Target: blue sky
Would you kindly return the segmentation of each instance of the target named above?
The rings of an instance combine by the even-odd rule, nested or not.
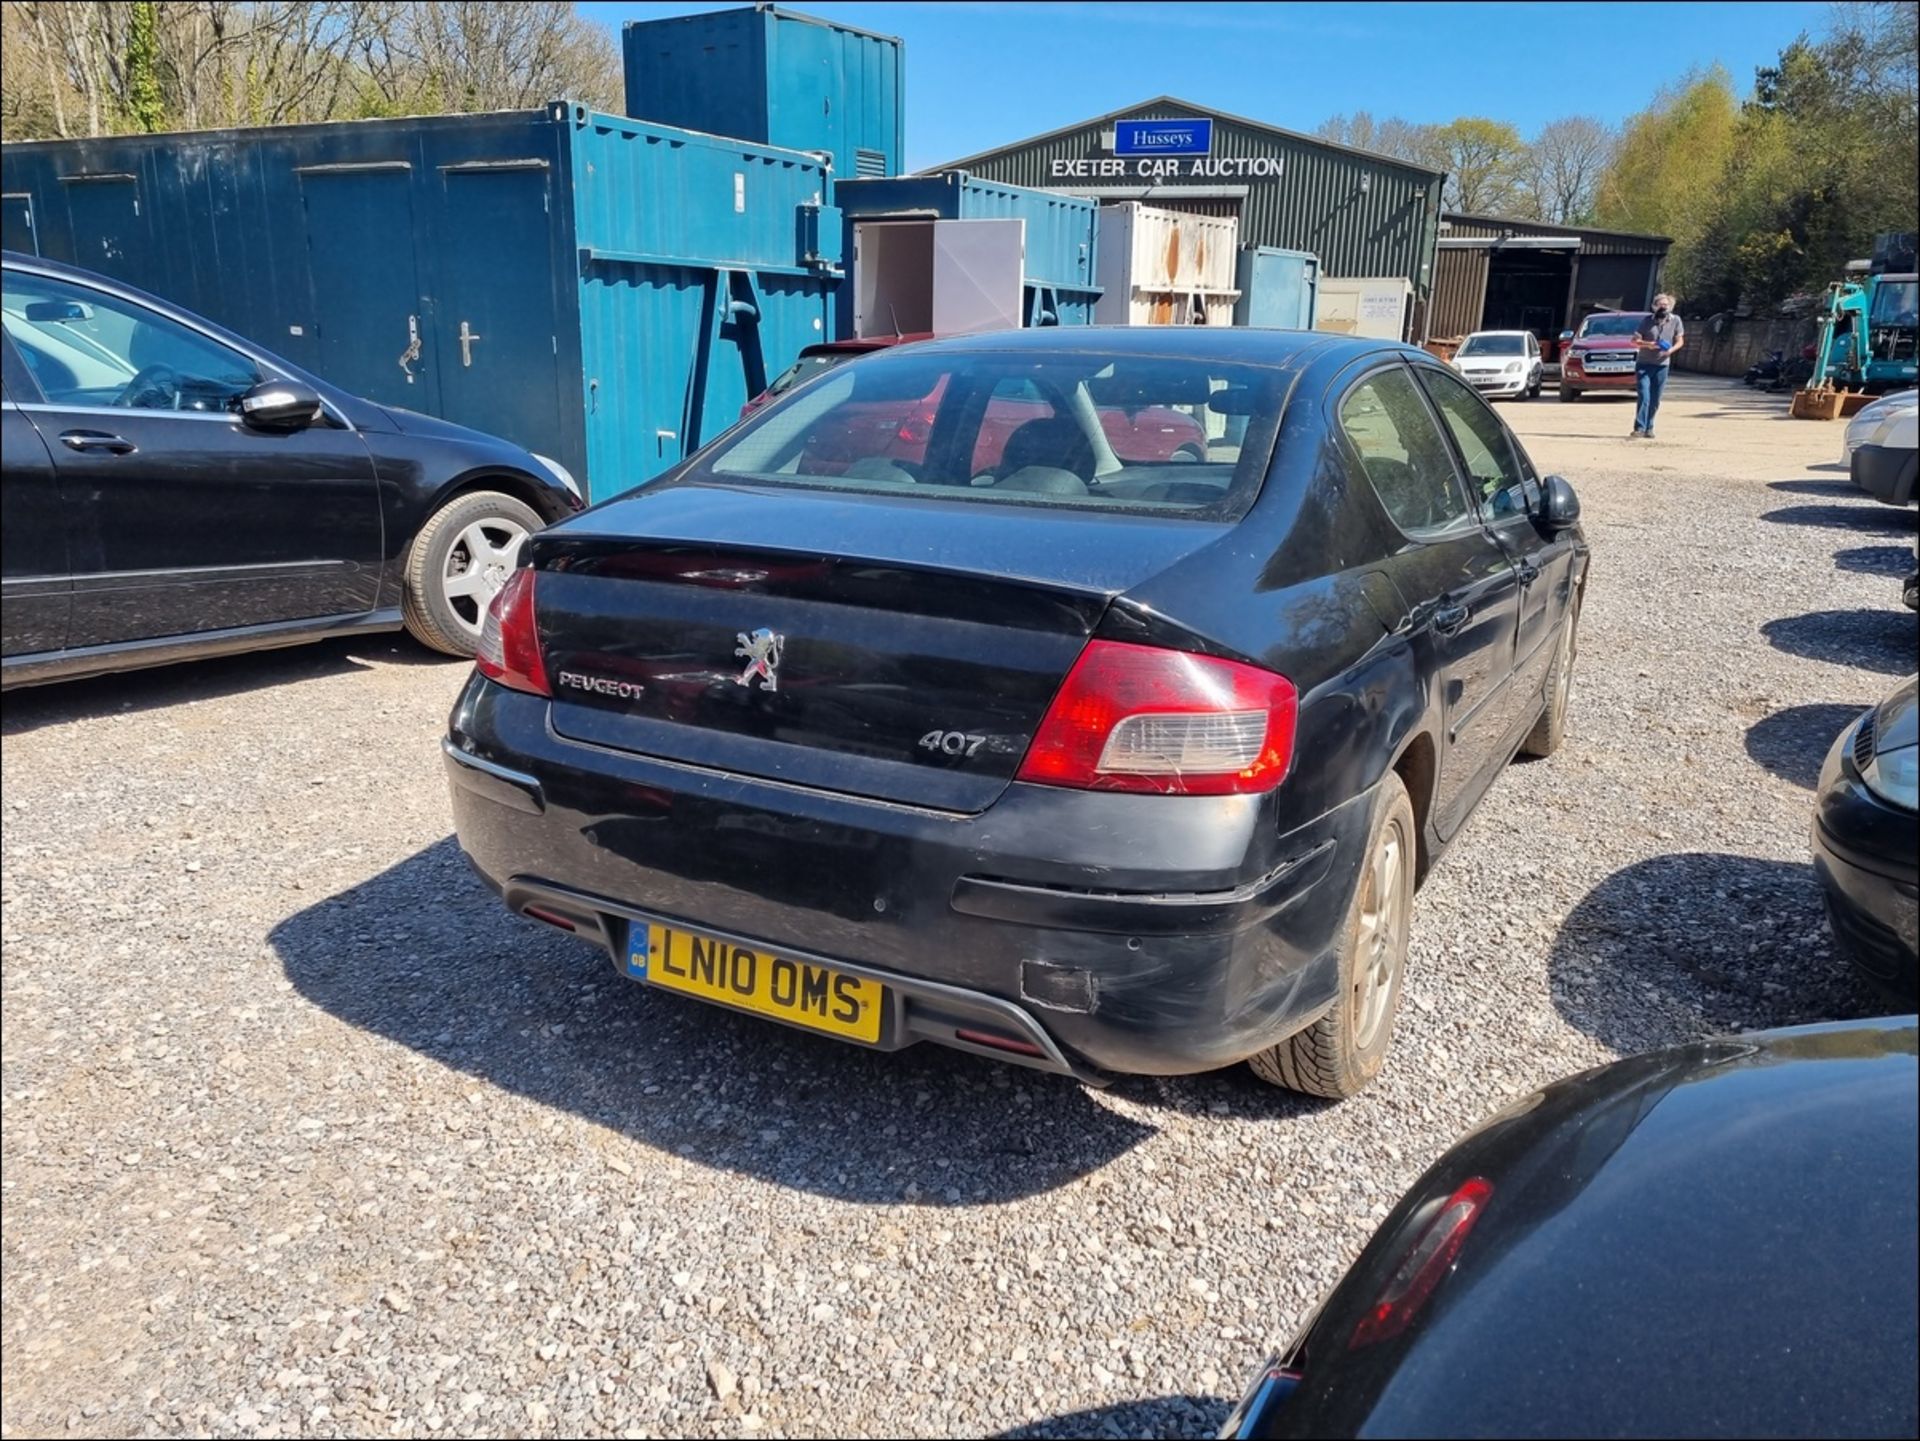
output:
[[[1526,132],[1562,114],[1588,112],[1614,122],[1643,107],[1657,88],[1696,66],[1724,63],[1741,89],[1800,32],[1821,30],[1827,6],[1806,0],[1765,3],[1330,3],[1268,4],[1143,0],[1139,3],[966,3],[962,0],[800,4],[787,7],[899,36],[906,41],[907,161],[918,170],[1167,93],[1297,130],[1311,130],[1330,115],[1363,109],[1425,123],[1474,113],[1510,121]],[[734,6],[697,3],[608,3],[581,7],[617,33],[624,21]]]

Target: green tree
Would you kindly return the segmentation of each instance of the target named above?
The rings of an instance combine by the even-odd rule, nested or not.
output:
[[[1629,119],[1595,191],[1595,223],[1605,228],[1670,236],[1674,241],[1666,270],[1669,285],[1687,295],[1696,283],[1702,243],[1714,225],[1722,196],[1722,181],[1734,150],[1741,114],[1730,76],[1719,66],[1689,75],[1682,82],[1659,93],[1650,107]]]
[[[1527,144],[1512,124],[1481,117],[1462,117],[1444,125],[1430,128],[1426,139],[1429,162],[1448,174],[1442,201],[1448,208],[1473,214],[1511,214],[1524,191],[1524,172],[1528,155]]]
[[[160,74],[158,4],[153,0],[137,0],[129,6],[127,37],[124,57],[125,113],[133,127],[148,134],[165,129],[167,115]]]

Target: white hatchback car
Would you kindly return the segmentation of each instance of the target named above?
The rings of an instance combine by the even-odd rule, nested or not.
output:
[[[1473,333],[1464,340],[1452,359],[1453,366],[1481,395],[1491,398],[1507,396],[1537,397],[1542,387],[1544,368],[1538,339],[1532,332],[1523,330],[1491,330]]]

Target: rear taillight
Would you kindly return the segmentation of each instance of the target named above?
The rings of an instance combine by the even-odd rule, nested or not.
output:
[[[896,434],[898,440],[907,444],[924,444],[930,436],[932,427],[936,418],[936,411],[931,407],[922,406],[911,413],[898,427]]]
[[[1278,785],[1290,768],[1297,715],[1297,691],[1285,677],[1243,662],[1096,638],[1082,652],[1042,720],[1018,772],[1018,780],[1066,787],[1169,794],[1212,795],[1264,792]]]
[[[1360,1349],[1393,1338],[1403,1332],[1424,1307],[1437,1285],[1455,1264],[1469,1234],[1492,1193],[1492,1184],[1483,1177],[1472,1177],[1451,1194],[1405,1252],[1397,1268],[1367,1312],[1361,1317],[1349,1342],[1350,1349]]]
[[[513,689],[544,696],[552,694],[539,644],[535,613],[535,574],[530,568],[515,569],[487,610],[475,659],[476,667],[486,678]]]

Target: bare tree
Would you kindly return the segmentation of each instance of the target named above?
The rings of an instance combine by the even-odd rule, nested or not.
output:
[[[145,8],[141,45],[128,46],[133,8],[116,0],[1,0],[0,123],[8,139],[103,134],[131,128],[204,128],[287,123],[346,117],[530,107],[555,98],[577,99],[600,108],[617,108],[620,95],[618,54],[611,32],[562,0],[170,0]]]
[[[1518,168],[1524,190],[1517,202],[1535,218],[1558,224],[1580,223],[1591,217],[1599,180],[1613,154],[1617,136],[1603,121],[1587,116],[1570,116],[1548,123],[1534,138]]]

